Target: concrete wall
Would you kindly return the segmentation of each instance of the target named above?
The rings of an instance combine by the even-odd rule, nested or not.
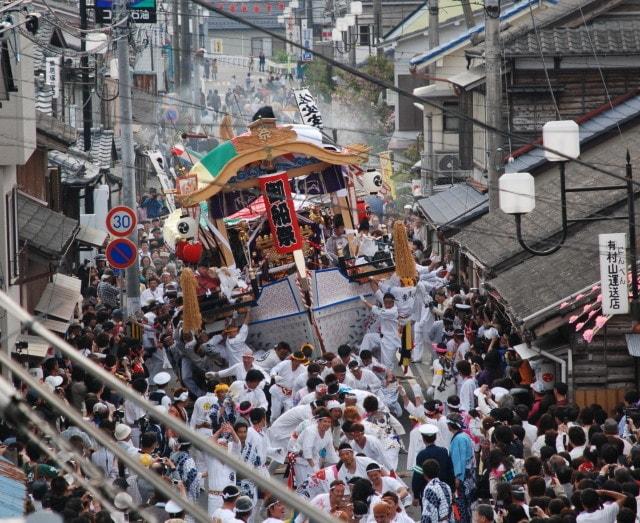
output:
[[[219,40],[222,42],[222,54],[227,55],[231,55],[250,56],[252,47],[251,44],[253,38],[259,38],[267,40],[266,50],[271,49],[270,53],[266,52],[267,57],[272,57],[278,50],[284,49],[284,45],[281,41],[273,40],[261,31],[251,30],[218,30],[216,31],[210,30],[208,36],[210,41]],[[276,33],[285,35],[283,30],[277,30]],[[213,45],[209,48],[213,51]],[[257,59],[255,66],[257,70]]]

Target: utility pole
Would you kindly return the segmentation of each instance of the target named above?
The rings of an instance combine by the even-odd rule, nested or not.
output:
[[[132,105],[133,85],[129,60],[129,27],[126,23],[118,32],[120,37],[117,41],[118,73],[120,94],[119,99],[121,126],[122,158],[123,202],[125,206],[136,209],[135,157],[132,121]],[[126,271],[126,298],[125,311],[128,316],[140,310],[140,291],[139,266],[137,260]],[[128,13],[125,0],[120,0],[120,9],[117,10],[119,17]],[[138,233],[135,229],[129,238],[138,248]]]
[[[81,33],[81,50],[82,54],[80,62],[81,70],[82,94],[83,135],[84,143],[84,150],[88,152],[91,148],[92,110],[91,90],[89,72],[89,58],[86,52],[86,42],[87,32]],[[87,0],[79,0],[80,29],[85,31],[88,29],[87,10]]]
[[[383,50],[380,45],[382,40],[382,0],[373,0],[374,31],[374,40],[376,47],[376,52],[378,57],[383,56]]]
[[[307,24],[307,28],[311,30],[312,32],[312,40],[313,42],[314,26],[313,28],[314,23],[313,18],[313,0],[305,0],[306,4],[305,3],[306,12]]]
[[[431,51],[439,46],[439,13],[438,0],[429,0],[429,28],[428,32],[429,40],[429,50]],[[435,83],[436,71],[436,63],[435,61],[428,65],[429,83]]]
[[[172,5],[172,27],[173,31],[172,40],[173,69],[174,83],[174,91],[177,92],[180,90],[181,82],[181,58],[180,54],[181,50],[180,39],[180,34],[179,17],[178,15],[180,7],[180,0],[173,0]]]
[[[475,26],[475,20],[472,9],[470,4],[470,0],[461,0],[465,21],[466,26],[469,30]]]
[[[502,82],[499,43],[500,21],[500,0],[485,0],[485,34],[486,90],[486,104],[487,124],[496,129],[502,129]],[[499,208],[499,190],[498,186],[502,165],[502,159],[499,150],[501,143],[500,133],[494,131],[488,131],[488,143],[487,160],[489,199],[489,212],[496,212]]]
[[[423,153],[421,163],[422,183],[423,195],[430,196],[434,194],[434,169],[432,116],[430,109],[425,103],[423,106]]]
[[[191,83],[191,55],[192,51],[191,48],[189,24],[189,8],[190,4],[189,0],[180,0],[181,32],[180,44],[181,64],[181,72],[180,76],[181,82],[181,89],[183,90],[193,87]]]
[[[356,67],[356,60],[357,62],[356,53],[357,41],[354,41],[354,32],[357,36],[357,25],[355,31],[354,30],[354,26],[349,26],[347,33],[347,40],[349,47],[349,62],[352,67]],[[351,0],[349,0],[347,4],[347,13],[351,13]]]
[[[423,193],[429,196],[434,195],[435,164],[434,160],[433,145],[432,109],[427,103],[423,103],[423,155],[421,163]],[[436,48],[439,44],[439,21],[438,0],[429,0],[429,27],[428,31],[429,41],[429,50]],[[436,61],[428,65],[429,84],[435,83],[436,71]]]
[[[201,73],[201,66],[204,56],[200,54],[200,22],[199,13],[200,7],[194,4],[193,9],[194,16],[193,19],[193,27],[194,43],[193,47],[194,55],[194,79],[192,88],[195,117],[196,124],[200,124],[202,115],[200,107],[201,103],[201,96],[200,96],[202,80]]]

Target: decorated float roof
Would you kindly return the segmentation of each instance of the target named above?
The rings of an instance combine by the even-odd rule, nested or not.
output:
[[[340,176],[342,171],[335,166],[366,164],[369,149],[366,145],[356,144],[341,148],[323,143],[321,131],[313,127],[302,125],[277,126],[274,119],[265,118],[252,123],[248,132],[221,144],[200,159],[191,169],[190,174],[195,174],[198,179],[198,190],[180,198],[183,206],[192,206],[215,197],[219,193],[239,193],[258,186],[258,179],[261,175],[278,171],[286,171],[290,178],[307,177],[313,185],[328,185],[321,178]],[[232,205],[224,215],[246,206],[249,201],[240,206]],[[303,187],[300,192],[306,192]]]

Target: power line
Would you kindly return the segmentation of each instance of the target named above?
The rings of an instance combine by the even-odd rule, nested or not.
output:
[[[430,105],[445,113],[471,122],[484,130],[493,132],[505,137],[512,136],[519,139],[526,140],[524,138],[491,126],[483,122],[451,108],[447,108],[441,103],[421,98],[384,80],[378,79],[366,73],[331,58],[267,29],[263,28],[244,18],[220,9],[207,0],[190,0],[194,3],[219,14],[229,19],[263,33],[303,51],[310,53],[322,60],[359,78],[402,95],[417,103]],[[563,153],[538,143],[530,143],[533,147],[556,154],[561,157],[625,182],[627,181],[625,177],[601,168],[579,159],[574,159]],[[640,186],[640,181],[631,181],[635,185]]]

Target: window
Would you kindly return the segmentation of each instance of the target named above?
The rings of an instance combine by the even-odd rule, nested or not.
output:
[[[446,112],[448,110],[459,111],[459,104],[456,102],[444,102],[445,113],[443,115],[443,128],[445,132],[458,132],[459,128],[459,118],[450,114]]]
[[[370,26],[368,25],[360,25],[359,28],[359,45],[362,46],[367,46],[371,45],[370,35],[371,36],[370,30]]]

